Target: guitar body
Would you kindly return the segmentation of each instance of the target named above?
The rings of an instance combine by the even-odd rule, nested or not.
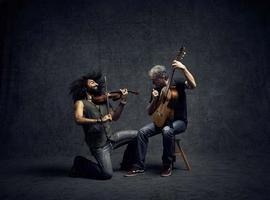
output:
[[[161,104],[151,116],[152,119],[155,125],[160,128],[163,127],[167,120],[168,119],[174,114],[174,111],[172,109],[168,108],[168,104],[166,102],[165,104]]]
[[[172,98],[173,99],[178,98],[178,94],[176,90],[177,89],[170,89],[166,97],[165,94],[165,88],[163,88],[161,92],[161,94],[159,100],[157,104],[157,107],[155,111],[151,116],[152,120],[156,126],[160,128],[163,127],[168,119],[172,119],[174,115],[174,111],[173,109],[169,107],[169,104]]]

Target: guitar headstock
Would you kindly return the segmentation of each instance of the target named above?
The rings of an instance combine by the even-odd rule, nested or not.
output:
[[[182,46],[179,51],[177,55],[175,60],[180,61],[183,59],[186,53],[186,48],[183,46]]]

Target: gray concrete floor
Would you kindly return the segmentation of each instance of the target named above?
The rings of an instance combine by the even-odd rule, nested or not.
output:
[[[115,170],[113,178],[105,181],[80,178],[71,178],[67,176],[72,162],[72,158],[62,157],[2,160],[1,165],[0,200],[17,199],[23,200],[26,199],[44,200],[51,199],[63,199],[67,200],[72,199],[144,199],[171,199],[187,199],[191,200],[200,199],[237,199],[257,199],[261,200],[266,199],[270,199],[269,185],[270,179],[269,161],[267,155],[205,155],[189,155],[190,162],[193,170],[189,172],[183,169],[183,163],[179,159],[171,177],[163,178],[159,176],[160,166],[160,156],[153,156],[149,155],[147,158],[147,170],[145,174],[135,177],[123,178],[124,172],[118,170],[121,155],[116,154],[112,156]]]

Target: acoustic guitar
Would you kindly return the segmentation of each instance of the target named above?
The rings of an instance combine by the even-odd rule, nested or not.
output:
[[[172,81],[175,70],[176,69],[172,69],[171,72],[170,77],[166,86],[162,88],[161,92],[160,93],[159,99],[156,105],[156,109],[152,115],[151,116],[153,123],[158,127],[162,127],[165,125],[166,121],[173,118],[174,116],[174,110],[168,106],[171,101],[177,99],[179,95],[176,89],[176,88],[171,86]],[[177,55],[175,59],[175,60],[180,61],[184,58],[185,54],[186,54],[185,47],[182,46]]]

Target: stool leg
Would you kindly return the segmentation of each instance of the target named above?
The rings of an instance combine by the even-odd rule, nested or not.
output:
[[[181,155],[182,159],[183,159],[188,171],[191,171],[191,168],[188,161],[186,156],[183,150],[180,145],[179,141],[177,141],[176,144],[177,144],[177,148]]]
[[[176,156],[174,154],[172,164],[172,169],[175,169]]]

